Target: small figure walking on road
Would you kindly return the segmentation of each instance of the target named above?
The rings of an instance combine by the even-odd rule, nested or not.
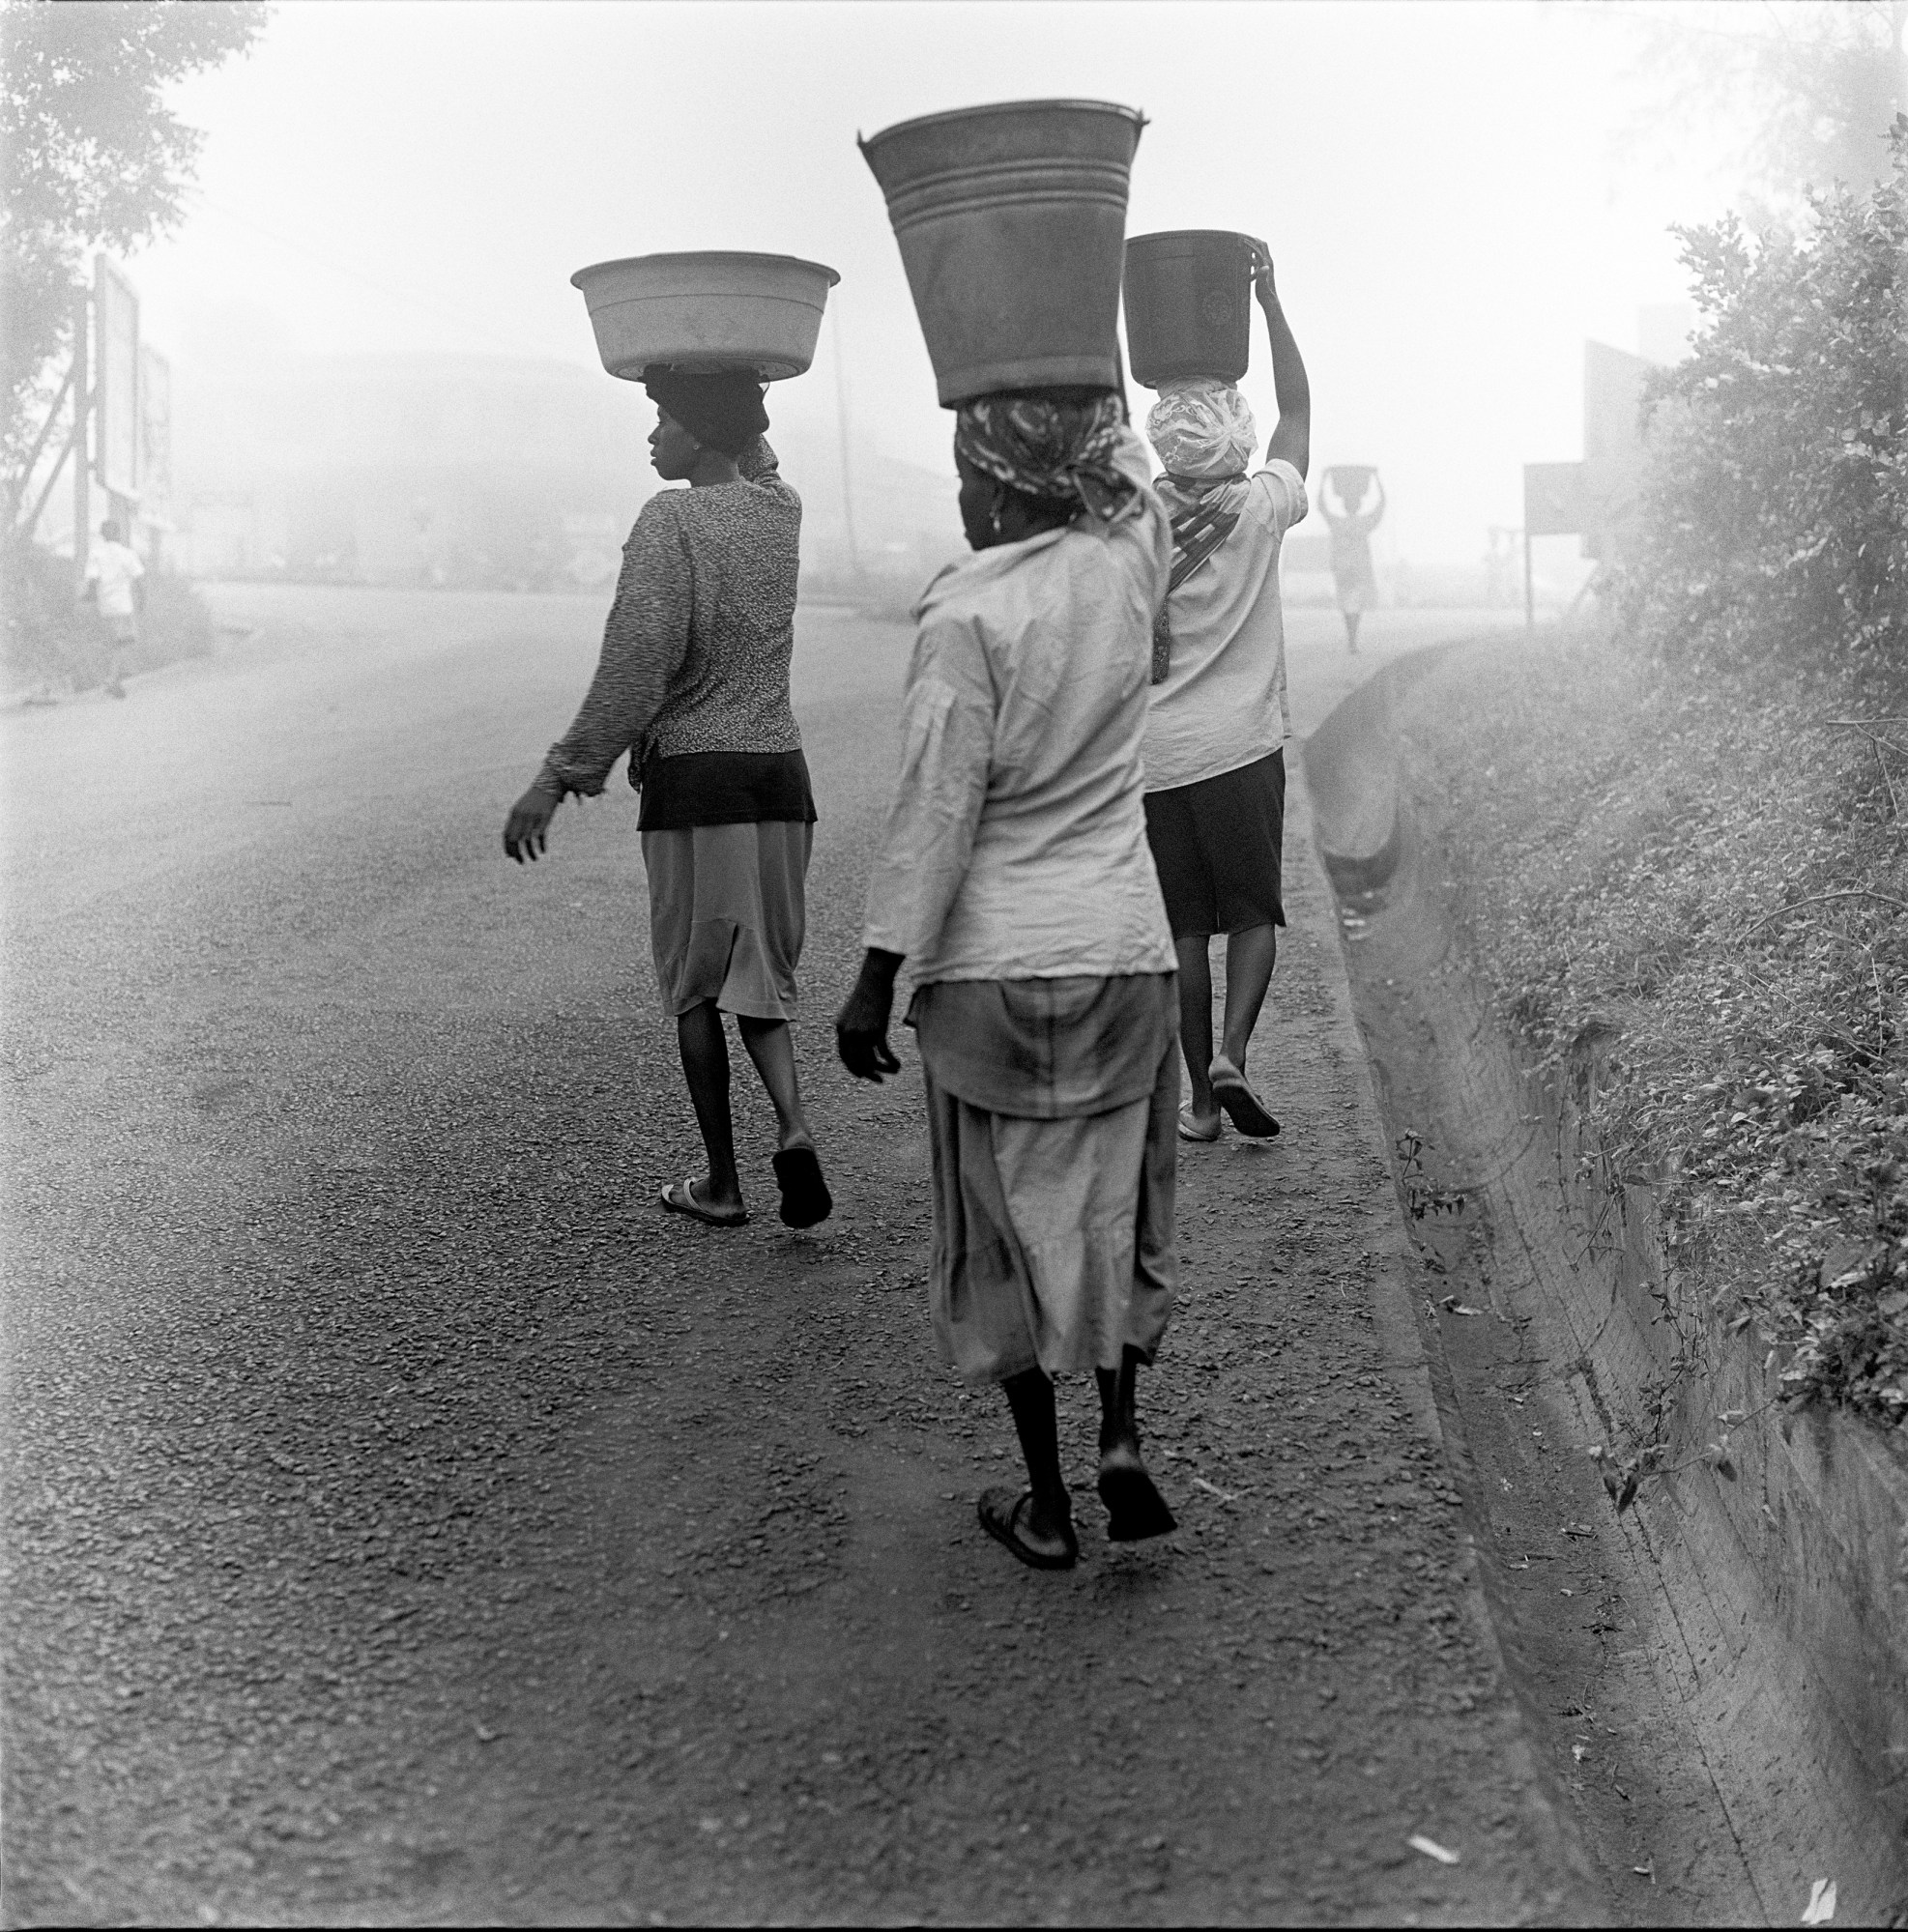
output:
[[[100,525],[98,544],[90,546],[84,575],[84,598],[95,601],[110,635],[108,674],[104,688],[109,696],[123,700],[126,695],[124,679],[130,657],[138,641],[138,614],[143,610],[145,567],[136,551],[127,542],[125,531],[117,519],[109,518]]]
[[[903,709],[901,773],[870,882],[863,968],[836,1022],[840,1057],[853,1075],[874,1081],[899,1070],[887,1040],[896,976],[905,958],[918,978],[906,1022],[915,1029],[926,1082],[935,1212],[930,1307],[943,1356],[971,1381],[1003,1386],[1026,1461],[1029,1487],[989,1489],[978,1499],[981,1525],[1025,1565],[1070,1569],[1080,1553],[1057,1441],[1054,1374],[1093,1370],[1102,1405],[1098,1481],[1113,1541],[1138,1541],[1176,1527],[1142,1458],[1137,1424],[1136,1370],[1155,1359],[1176,1288],[1173,1125],[1178,1094],[1172,944],[1145,840],[1141,769],[1151,617],[1165,591],[1171,537],[1142,446],[1112,390],[990,395],[961,406],[954,437],[962,516],[973,558],[945,567],[925,591]]]
[[[746,1223],[730,1113],[730,1061],[722,1015],[730,1012],[777,1114],[781,1221],[799,1229],[825,1220],[833,1206],[802,1109],[792,1035],[815,808],[789,689],[798,564],[799,497],[779,476],[759,383],[747,374],[651,374],[645,385],[659,413],[649,446],[657,475],[691,486],[651,496],[630,534],[594,679],[575,721],[508,815],[504,851],[520,864],[544,851],[550,820],[568,792],[594,796],[624,751],[642,798],[639,825],[650,892],[653,960],[663,1002],[676,1019],[681,1063],[708,1160],[708,1171],[665,1186],[661,1205],[715,1228]]]
[[[1382,518],[1386,505],[1383,486],[1375,469],[1369,466],[1332,466],[1322,474],[1318,505],[1330,527],[1331,554],[1338,604],[1346,627],[1348,651],[1356,653],[1360,619],[1376,600],[1376,586],[1370,538]],[[1378,500],[1370,511],[1359,509],[1370,487],[1375,487]],[[1341,508],[1334,510],[1329,496],[1335,487],[1340,494]]]
[[[1157,487],[1172,520],[1173,557],[1169,591],[1154,626],[1151,699],[1144,747],[1146,825],[1177,956],[1180,1035],[1192,1094],[1176,1124],[1181,1139],[1207,1144],[1220,1139],[1225,1116],[1245,1136],[1270,1139],[1280,1127],[1246,1077],[1247,1052],[1276,966],[1278,927],[1283,926],[1282,854],[1288,711],[1279,562],[1283,536],[1306,515],[1311,402],[1305,366],[1279,302],[1269,252],[1258,242],[1251,271],[1269,332],[1279,417],[1260,469],[1247,476],[1258,433],[1249,406],[1233,385],[1209,377],[1168,383],[1148,418],[1147,434],[1166,471]],[[1219,933],[1228,938],[1225,1017],[1219,1052],[1213,1050],[1210,941]]]

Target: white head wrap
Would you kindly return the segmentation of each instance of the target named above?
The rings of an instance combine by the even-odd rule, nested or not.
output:
[[[1169,474],[1191,480],[1212,480],[1240,475],[1249,467],[1258,439],[1252,412],[1235,386],[1213,378],[1195,378],[1165,383],[1146,421],[1147,436]]]

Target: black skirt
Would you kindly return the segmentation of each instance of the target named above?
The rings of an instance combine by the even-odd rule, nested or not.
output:
[[[1266,924],[1286,925],[1282,894],[1282,856],[1286,772],[1282,749],[1261,760],[1210,779],[1144,794],[1147,833],[1174,938],[1229,934]]]

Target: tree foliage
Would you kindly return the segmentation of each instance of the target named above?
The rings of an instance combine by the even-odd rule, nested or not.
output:
[[[1732,181],[1736,205],[1766,220],[1800,212],[1809,188],[1826,189],[1839,181],[1863,191],[1887,172],[1886,134],[1896,113],[1908,109],[1908,0],[1768,0],[1760,7],[1675,6],[1653,0],[1647,7],[1607,9],[1604,16],[1641,24],[1642,43],[1635,72],[1647,101],[1624,131],[1624,149],[1639,162],[1687,154],[1693,130],[1703,130],[1732,152],[1718,156]]]
[[[0,138],[6,153],[4,202],[0,204],[0,361],[4,363],[6,415],[0,429],[0,461],[14,469],[26,451],[47,365],[67,346],[89,248],[130,249],[178,224],[204,135],[180,121],[163,101],[167,85],[248,48],[265,24],[265,6],[193,0],[14,0],[0,11]]]
[[[1646,644],[1662,653],[1817,661],[1879,654],[1900,663],[1908,652],[1908,115],[1895,120],[1890,176],[1865,194],[1843,186],[1810,197],[1813,223],[1802,237],[1778,229],[1753,242],[1733,216],[1713,226],[1679,231],[1703,318],[1692,356],[1650,383],[1652,460],[1639,549],[1626,574],[1623,602]]]

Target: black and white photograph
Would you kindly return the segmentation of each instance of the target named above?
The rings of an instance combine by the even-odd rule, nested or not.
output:
[[[1908,0],[0,0],[0,1927],[759,1925],[1908,1926]]]

